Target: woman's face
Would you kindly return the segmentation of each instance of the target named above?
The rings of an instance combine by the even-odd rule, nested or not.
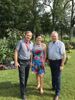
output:
[[[41,43],[42,39],[41,35],[40,37],[39,35],[36,39],[36,43],[39,44]]]

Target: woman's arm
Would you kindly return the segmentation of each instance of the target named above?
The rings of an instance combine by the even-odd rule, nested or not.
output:
[[[32,68],[33,64],[32,65],[33,58],[33,53],[31,51],[30,60],[30,65]]]
[[[46,61],[46,56],[48,55],[46,53],[47,49],[45,45],[44,52],[44,61]]]
[[[19,64],[18,61],[18,51],[19,50],[15,49],[14,57],[15,65],[17,68],[21,66]]]

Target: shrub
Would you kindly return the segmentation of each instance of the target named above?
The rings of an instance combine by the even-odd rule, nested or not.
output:
[[[75,42],[70,42],[71,47],[74,49],[75,49]]]
[[[11,61],[13,60],[14,52],[15,47],[19,39],[23,37],[25,35],[23,34],[21,35],[20,33],[22,32],[19,32],[19,31],[15,29],[16,30],[11,30],[9,29],[7,30],[8,34],[8,38],[6,39],[7,38],[0,39],[0,63],[2,63],[3,64],[8,62],[8,58],[10,62]]]
[[[65,40],[69,40],[69,36],[66,34],[64,35],[63,36],[64,41]]]
[[[9,51],[8,46],[8,40],[5,38],[1,39],[0,40],[0,63],[4,63],[5,61],[6,55],[7,57],[7,52]]]

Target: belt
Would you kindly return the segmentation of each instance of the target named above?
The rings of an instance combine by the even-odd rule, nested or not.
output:
[[[55,60],[49,59],[49,61],[61,61],[63,59],[57,59]]]
[[[24,59],[26,60],[22,59],[18,59],[19,61],[23,61],[26,62],[31,60],[29,59]]]

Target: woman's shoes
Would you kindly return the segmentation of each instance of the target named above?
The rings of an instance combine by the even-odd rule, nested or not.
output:
[[[44,91],[41,87],[40,92],[41,95],[42,93],[43,95]]]
[[[40,89],[40,85],[39,84],[36,88],[37,90]]]
[[[44,92],[42,88],[41,89],[39,84],[36,88],[38,90],[40,90],[40,94],[43,94]]]

